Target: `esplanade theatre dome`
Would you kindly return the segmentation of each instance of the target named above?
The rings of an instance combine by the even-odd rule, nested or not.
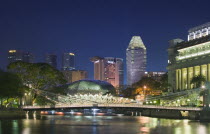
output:
[[[113,93],[115,92],[115,88],[109,83],[104,81],[96,80],[79,80],[67,85],[66,93],[71,94],[78,94],[76,93],[85,94],[96,94],[100,93],[104,94],[109,93]]]

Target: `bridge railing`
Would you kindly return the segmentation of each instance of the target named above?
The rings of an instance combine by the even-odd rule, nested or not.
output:
[[[22,108],[27,110],[28,109],[52,109],[50,108],[54,109],[59,108],[57,109],[62,108],[72,108],[79,107],[77,108],[88,107],[95,107],[93,106],[102,107],[108,107],[112,108],[113,107],[133,108],[137,108],[154,109],[160,109],[181,110],[186,111],[184,110],[189,111],[189,110],[192,111],[201,111],[202,109],[203,108],[191,107],[187,107],[171,106],[164,106],[148,105],[132,104],[70,104],[72,105],[68,104],[70,105],[63,105],[47,106],[23,106]]]

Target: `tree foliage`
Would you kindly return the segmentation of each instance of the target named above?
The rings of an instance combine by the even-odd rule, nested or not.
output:
[[[194,86],[194,88],[198,88],[201,87],[201,84],[206,81],[205,77],[202,75],[198,75],[194,76],[191,80],[191,84],[195,85]]]
[[[25,63],[27,62],[17,61],[19,62],[14,62],[8,65],[8,71],[12,72],[16,74],[22,80],[23,84],[31,89],[35,89],[46,90],[51,92],[55,91],[58,92],[64,92],[55,90],[55,87],[66,83],[66,79],[65,81],[63,74],[61,72],[54,68],[50,65],[46,63]],[[34,103],[37,97],[37,94],[35,93],[33,94],[32,90],[30,90],[33,95],[32,100],[33,98],[33,103]],[[43,99],[44,98],[40,99],[43,100]]]
[[[23,95],[23,85],[21,81],[17,75],[13,74],[14,73],[0,71],[0,97],[4,98],[5,96],[5,98],[14,97],[19,97]]]
[[[25,90],[27,90],[27,88],[23,85],[21,80],[17,75],[13,74],[14,73],[0,71],[0,94],[1,104],[1,108],[4,104],[7,107],[10,103],[11,102],[15,100],[20,99],[24,94]]]

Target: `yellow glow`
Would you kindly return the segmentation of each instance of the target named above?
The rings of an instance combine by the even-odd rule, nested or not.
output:
[[[76,54],[72,53],[70,53],[68,54],[74,56]]]
[[[17,51],[15,50],[9,50],[9,53],[15,53]]]

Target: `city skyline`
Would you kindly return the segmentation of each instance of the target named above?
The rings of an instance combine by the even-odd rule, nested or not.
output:
[[[93,66],[89,59],[91,57],[97,55],[103,57],[119,57],[124,59],[124,65],[125,63],[125,50],[132,36],[141,36],[147,46],[147,54],[148,60],[147,67],[147,71],[166,71],[167,61],[167,55],[168,41],[177,38],[181,38],[187,40],[187,31],[193,27],[204,23],[209,22],[210,18],[208,14],[208,1],[202,3],[198,1],[191,2],[187,1],[162,2],[164,1],[152,2],[128,1],[93,1],[86,2],[84,1],[72,1],[56,3],[56,2],[47,3],[38,1],[34,2],[24,1],[11,3],[2,1],[0,11],[4,14],[0,14],[2,21],[0,25],[1,30],[0,35],[0,48],[2,54],[0,58],[1,64],[0,68],[5,69],[7,64],[7,52],[14,49],[32,52],[35,57],[35,62],[44,62],[44,53],[55,53],[58,57],[58,69],[61,69],[61,55],[65,52],[71,52],[75,53],[78,68],[90,72],[89,78],[93,80]]]

